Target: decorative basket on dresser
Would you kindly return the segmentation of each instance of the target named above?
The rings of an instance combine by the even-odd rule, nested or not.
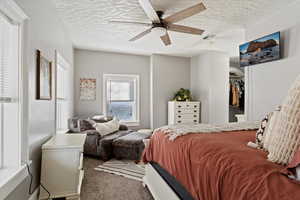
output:
[[[50,195],[49,199],[63,197],[67,199],[80,199],[80,194],[82,181],[84,176],[83,165],[83,149],[85,141],[86,135],[84,134],[57,134],[42,146],[42,159],[41,180],[41,184],[49,191]],[[40,187],[40,194],[39,199],[48,199],[48,194],[43,187]]]
[[[182,102],[178,101],[172,101],[168,102],[168,125],[181,124],[189,124],[194,123],[196,124],[200,122],[200,102],[194,101],[187,102],[187,101]]]

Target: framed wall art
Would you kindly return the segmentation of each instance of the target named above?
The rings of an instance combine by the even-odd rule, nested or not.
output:
[[[281,59],[281,53],[280,32],[276,32],[276,33],[271,34],[244,44],[240,45],[239,50],[240,48],[240,66],[242,67],[246,67],[252,65],[260,64],[262,63],[269,62]]]
[[[91,101],[96,100],[96,79],[90,78],[81,78],[80,81],[80,100]]]
[[[36,84],[36,99],[41,100],[51,100],[52,98],[52,62],[43,57],[40,51],[38,49],[36,52],[36,60],[37,70],[36,79],[37,83]]]

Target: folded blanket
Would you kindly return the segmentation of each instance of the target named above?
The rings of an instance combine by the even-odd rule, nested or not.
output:
[[[168,135],[170,140],[174,140],[178,137],[193,133],[210,133],[214,132],[214,133],[218,132],[231,131],[255,130],[259,128],[260,122],[258,121],[254,121],[256,122],[239,122],[235,123],[219,124],[182,124],[165,126],[157,129],[154,131],[154,135],[157,132],[162,132],[167,135]]]

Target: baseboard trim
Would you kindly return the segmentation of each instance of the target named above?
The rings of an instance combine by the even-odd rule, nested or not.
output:
[[[29,198],[28,200],[38,200],[39,188],[40,187],[38,187]]]

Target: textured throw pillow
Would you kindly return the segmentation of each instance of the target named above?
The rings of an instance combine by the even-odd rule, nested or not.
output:
[[[91,119],[97,123],[103,123],[113,120],[113,117],[109,116],[100,115],[96,115],[91,118]]]
[[[288,95],[285,99],[283,103],[280,111],[278,114],[278,122],[272,127],[273,131],[272,136],[272,140],[269,146],[268,160],[280,164],[287,164],[292,160],[293,156],[298,149],[300,144],[300,75],[298,77],[289,90]]]
[[[80,133],[81,132],[83,132],[89,130],[95,130],[94,126],[93,128],[93,123],[91,123],[91,120],[87,120],[83,119],[84,120],[79,120]]]
[[[266,128],[268,124],[269,118],[271,114],[269,114],[265,116],[262,120],[258,130],[257,129],[256,135],[255,142],[258,146],[258,148],[263,148],[264,139],[264,135]]]
[[[108,122],[104,123],[95,123],[94,126],[94,128],[102,135],[100,136],[104,136],[117,131],[119,130],[119,125],[120,127],[118,119],[114,118],[114,119]]]
[[[275,126],[278,122],[279,115],[280,109],[281,107],[279,106],[276,110],[269,114],[269,120],[264,132],[263,139],[263,149],[268,152],[270,144],[272,144],[272,140],[275,138],[274,133],[274,128]]]
[[[69,119],[68,120],[68,128],[70,132],[75,133],[79,133],[80,131],[79,125],[78,122],[79,119],[77,118],[71,118]]]

